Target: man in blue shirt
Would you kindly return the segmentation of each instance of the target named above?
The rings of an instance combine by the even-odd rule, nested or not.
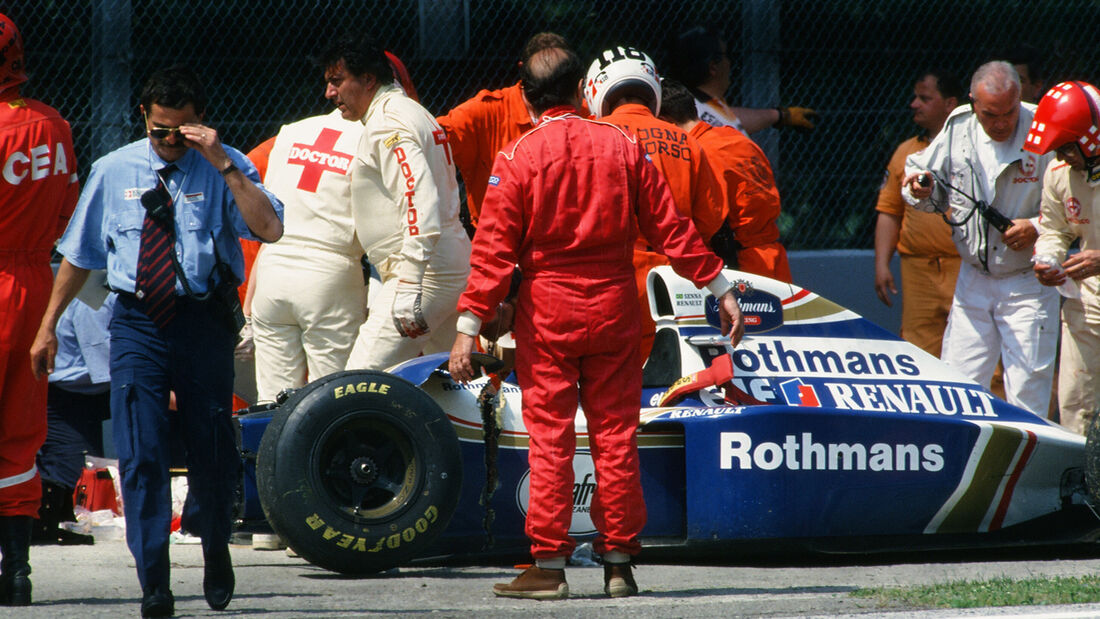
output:
[[[49,376],[47,406],[48,428],[46,439],[35,458],[42,480],[42,500],[32,539],[38,543],[92,543],[92,538],[59,528],[59,523],[74,520],[73,494],[85,464],[85,455],[103,457],[102,422],[110,418],[109,325],[116,295],[110,294],[97,309],[78,298],[70,303],[60,318],[55,331],[58,343],[53,372]]]
[[[219,285],[235,287],[243,277],[243,260],[238,236],[272,243],[282,235],[282,204],[260,184],[255,168],[241,152],[221,144],[216,130],[204,124],[205,94],[197,77],[186,67],[176,66],[154,72],[141,93],[141,108],[148,138],[126,145],[96,161],[58,250],[64,256],[30,357],[37,376],[52,372],[57,318],[85,281],[89,270],[106,268],[109,287],[119,293],[111,324],[111,402],[129,544],[143,591],[142,616],[171,616],[175,605],[169,586],[169,531],[171,515],[169,483],[168,409],[170,392],[175,392],[187,452],[189,490],[195,507],[184,527],[202,536],[205,564],[203,590],[210,607],[223,610],[232,598],[234,582],[228,546],[239,466],[231,418],[233,351],[238,329],[216,289]]]

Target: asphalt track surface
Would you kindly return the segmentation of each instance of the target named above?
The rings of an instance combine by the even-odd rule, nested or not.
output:
[[[427,616],[436,617],[506,617],[524,615],[567,617],[844,617],[856,616],[931,617],[977,616],[1070,618],[1100,616],[1100,604],[1050,607],[1025,607],[940,611],[876,607],[873,601],[851,597],[850,592],[862,586],[900,586],[1003,577],[1080,576],[1100,570],[1099,546],[1021,551],[993,551],[851,557],[804,557],[779,563],[760,561],[697,566],[640,564],[635,572],[642,593],[636,597],[611,601],[602,592],[602,567],[568,567],[571,599],[541,602],[495,598],[491,592],[492,583],[509,581],[518,572],[510,565],[453,566],[435,565],[401,568],[370,577],[351,578],[328,572],[279,551],[256,550],[246,545],[233,545],[231,551],[236,570],[236,595],[226,612],[210,611],[201,594],[202,554],[199,545],[172,545],[172,588],[176,598],[177,616],[294,618]],[[0,609],[0,616],[46,618],[97,618],[138,616],[140,597],[133,560],[123,541],[104,541],[91,546],[33,546],[32,554],[34,605],[28,608]]]

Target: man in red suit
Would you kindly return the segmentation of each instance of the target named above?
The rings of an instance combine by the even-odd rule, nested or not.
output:
[[[523,89],[541,122],[498,154],[490,179],[471,258],[471,275],[457,307],[461,313],[449,368],[454,379],[463,382],[474,378],[471,357],[479,330],[508,291],[515,264],[523,273],[514,332],[517,344],[516,372],[523,395],[523,419],[530,437],[531,484],[526,529],[536,563],[511,582],[494,586],[496,596],[557,600],[569,596],[563,567],[576,542],[567,534],[572,512],[574,424],[579,401],[585,413],[598,484],[590,512],[599,532],[594,544],[605,563],[605,593],[616,598],[638,593],[629,562],[640,550],[638,537],[645,520],[636,438],[641,397],[640,324],[632,261],[634,241],[639,230],[655,248],[669,256],[675,270],[716,296],[724,328],[735,344],[743,333],[743,319],[719,258],[707,249],[691,222],[678,213],[667,184],[633,136],[613,125],[584,119],[576,114],[583,68],[574,53],[556,47],[535,53],[523,67]]]

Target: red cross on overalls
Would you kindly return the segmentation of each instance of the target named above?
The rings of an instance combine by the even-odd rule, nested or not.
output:
[[[304,168],[297,187],[302,190],[313,192],[317,190],[321,176],[325,172],[333,172],[342,175],[346,173],[353,156],[349,154],[335,151],[335,144],[341,136],[342,132],[329,128],[323,128],[313,145],[297,143],[293,145],[291,156],[287,159],[288,164],[304,165]],[[333,160],[338,160],[343,166],[335,165]],[[295,154],[301,154],[295,158]]]

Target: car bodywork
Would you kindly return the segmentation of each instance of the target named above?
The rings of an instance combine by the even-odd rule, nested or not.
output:
[[[658,325],[654,349],[645,368],[638,440],[647,518],[642,540],[647,552],[682,552],[695,556],[792,548],[855,551],[1034,543],[1095,539],[1100,523],[1085,503],[1085,439],[999,399],[928,354],[848,310],[798,286],[732,270],[725,273],[735,284],[745,317],[746,337],[734,348],[719,334],[715,300],[665,267],[657,267],[648,276],[651,310]],[[411,382],[437,402],[455,428],[462,460],[462,485],[453,518],[423,556],[515,555],[527,549],[524,527],[529,471],[519,386],[485,377],[463,385],[452,381],[445,371],[446,354],[419,357],[389,371]],[[582,539],[596,534],[588,510],[597,484],[589,452],[584,413],[578,409],[572,534]],[[673,405],[658,405],[674,381],[724,359],[734,368],[732,380],[685,394]],[[263,414],[246,427],[245,448],[264,427]]]

